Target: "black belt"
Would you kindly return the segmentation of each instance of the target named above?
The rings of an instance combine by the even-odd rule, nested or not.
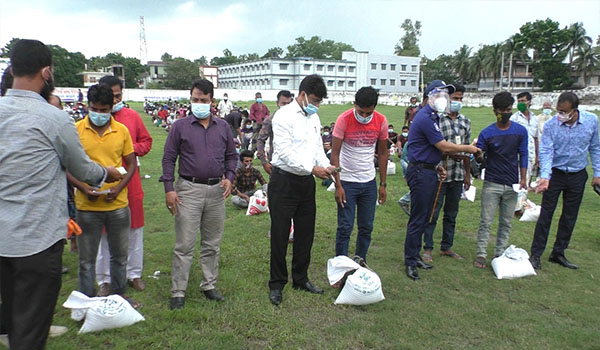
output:
[[[212,185],[213,185],[217,184],[221,182],[222,178],[218,177],[212,178],[200,178],[185,176],[180,174],[179,177],[191,182],[199,184]]]
[[[278,174],[286,176],[301,178],[307,177],[311,177],[313,175],[299,175],[289,172],[277,167],[272,167],[272,172]]]
[[[420,167],[426,169],[432,170],[436,170],[437,164],[426,163],[420,162],[410,162],[409,165],[412,166]]]

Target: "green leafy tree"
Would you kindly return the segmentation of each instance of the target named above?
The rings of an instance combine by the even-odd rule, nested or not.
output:
[[[576,71],[580,73],[583,79],[583,87],[587,86],[587,75],[599,69],[600,69],[600,53],[589,45],[581,47],[577,50],[574,58],[573,65],[575,67]]]
[[[420,50],[418,44],[419,37],[421,36],[421,21],[414,21],[414,25],[411,19],[405,19],[401,27],[404,31],[404,35],[396,45],[394,54],[401,56],[405,56],[418,57],[420,54]]]
[[[135,88],[139,87],[145,74],[147,74],[147,65],[142,65],[138,58],[129,57],[125,57],[120,53],[110,53],[102,57],[98,56],[93,57],[88,60],[88,69],[95,71],[107,68],[113,65],[122,65],[124,73],[124,83],[126,88]]]
[[[425,57],[423,57],[421,64],[421,68],[425,84],[427,84],[435,79],[439,79],[444,81],[450,84],[450,83],[458,81],[458,77],[454,70],[453,65],[453,57],[449,55],[441,55],[436,58],[432,60]]]
[[[494,44],[492,45],[484,45],[482,49],[483,49],[483,69],[487,76],[491,75],[493,79],[492,91],[494,91],[502,62],[502,48],[500,44]]]
[[[471,81],[476,81],[477,85],[477,89],[479,89],[480,85],[481,76],[485,76],[485,65],[484,67],[485,53],[483,46],[469,59],[468,69],[469,79]]]
[[[54,68],[54,78],[56,86],[69,87],[83,87],[83,81],[82,76],[77,74],[84,70],[86,61],[85,56],[79,52],[72,53],[58,45],[48,45],[52,53],[53,64]]]
[[[458,82],[464,85],[465,83],[470,81],[471,77],[469,69],[471,51],[472,49],[466,45],[464,45],[454,52],[454,56],[452,58],[452,65],[454,70],[458,77]]]
[[[262,57],[263,58],[279,58],[284,55],[283,54],[284,50],[282,48],[278,47],[272,47],[274,48],[270,48]]]
[[[199,58],[194,60],[194,63],[200,67],[201,66],[205,66],[209,64],[208,60],[206,56],[202,56]]]
[[[572,66],[574,57],[577,51],[582,49],[582,48],[591,46],[592,42],[592,38],[586,35],[586,31],[581,22],[577,22],[569,25],[569,37],[567,45],[567,49],[569,50],[569,66]]]
[[[323,40],[318,36],[314,36],[307,40],[303,37],[296,38],[296,43],[287,47],[287,53],[286,57],[309,57],[317,59],[334,59],[338,60],[342,58],[342,51],[355,51],[351,45],[344,43],[331,40]]]
[[[20,39],[21,38],[13,38],[1,49],[0,50],[0,57],[8,58],[10,56],[10,52],[14,46]]]
[[[571,85],[573,80],[570,76],[568,66],[563,63],[568,53],[568,47],[571,37],[569,28],[559,28],[559,23],[549,19],[526,23],[520,28],[520,32],[515,35],[515,41],[520,45],[525,48],[534,50],[532,62],[532,69],[534,77],[534,84],[542,88],[543,91],[552,91],[558,89],[564,89]]]
[[[508,82],[509,89],[512,85],[512,81],[514,80],[515,66],[515,61],[529,61],[530,59],[528,55],[526,50],[515,40],[514,36],[512,36],[504,42],[501,49],[505,54],[505,56],[508,60],[508,65],[510,70],[510,79]]]
[[[233,55],[231,51],[229,49],[225,49],[223,52],[223,56],[219,57],[213,57],[210,62],[211,65],[216,66],[238,63],[239,61],[238,57]]]
[[[173,59],[172,55],[168,54],[170,53],[165,52],[161,57],[161,61],[165,62],[170,61]]]
[[[166,77],[164,85],[169,88],[178,89],[189,89],[193,81],[200,78],[199,68],[197,64],[187,59],[180,57],[175,57],[168,61],[167,65],[165,68]]]

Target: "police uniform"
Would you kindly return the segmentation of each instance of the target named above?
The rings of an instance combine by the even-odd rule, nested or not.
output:
[[[416,115],[410,129],[408,145],[408,153],[409,165],[406,172],[407,181],[410,189],[411,203],[411,213],[407,228],[405,243],[405,266],[416,266],[421,248],[422,236],[427,224],[432,208],[437,187],[438,179],[436,168],[442,157],[442,152],[433,146],[444,139],[439,127],[439,115],[427,104]]]

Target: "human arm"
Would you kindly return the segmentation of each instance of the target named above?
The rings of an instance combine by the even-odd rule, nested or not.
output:
[[[387,186],[386,182],[387,172],[387,166],[389,154],[387,147],[387,139],[379,139],[377,148],[378,150],[378,159],[380,180],[379,191],[379,204],[384,204],[386,200],[387,196],[386,186]]]
[[[125,169],[127,170],[127,174],[123,178],[116,186],[109,188],[110,192],[107,195],[105,199],[106,202],[111,202],[115,200],[119,194],[128,184],[134,175],[137,167],[137,163],[135,154],[136,153],[132,152],[122,157],[125,163]]]
[[[136,117],[136,128],[137,126],[136,134],[136,138],[133,142],[133,146],[135,155],[141,157],[147,154],[151,149],[153,140],[143,122],[139,114],[135,113]]]
[[[463,145],[459,145],[443,140],[434,144],[434,146],[444,153],[454,153],[465,152],[473,154],[478,154],[482,150],[474,146],[469,144]]]
[[[332,175],[334,177],[335,187],[335,200],[343,209],[346,202],[345,192],[341,183],[340,179],[339,172],[335,171]],[[339,158],[342,145],[343,141],[339,138],[334,136],[332,139],[332,145],[330,162],[334,167],[339,168]]]
[[[259,132],[257,140],[257,155],[260,160],[263,167],[269,163],[265,149],[266,141],[267,141],[272,130],[271,116],[263,121],[263,125]],[[270,175],[270,171],[265,168],[265,169]]]
[[[67,178],[68,183],[70,184],[78,190],[85,194],[87,196],[88,200],[93,201],[97,200],[99,196],[103,195],[101,194],[96,192],[94,188],[83,182],[78,180],[72,175],[68,172],[66,172]]]
[[[255,175],[257,179],[261,185],[265,185],[267,182],[264,178],[262,174],[256,169],[254,169],[255,173]]]
[[[592,131],[593,129],[589,150],[593,172],[593,178],[591,184],[592,186],[596,185],[600,185],[600,140],[598,130],[598,120],[596,117],[594,120]]]
[[[165,193],[171,192],[175,193],[173,184],[174,180],[174,171],[176,162],[179,155],[179,147],[181,135],[180,136],[179,126],[181,122],[178,122],[173,125],[167,136],[163,151],[162,166],[162,175],[158,181],[163,182]]]
[[[220,186],[225,189],[223,194],[223,198],[227,198],[227,197],[231,192],[232,184],[235,179],[235,173],[238,160],[238,155],[235,148],[235,142],[233,141],[233,137],[231,129],[226,123],[224,126],[226,135],[225,156],[225,162],[224,167],[225,169],[224,178],[221,182]]]

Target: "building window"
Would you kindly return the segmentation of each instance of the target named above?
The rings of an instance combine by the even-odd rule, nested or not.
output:
[[[411,80],[411,86],[414,87],[416,86],[416,80]]]
[[[349,73],[354,73],[355,69],[356,68],[352,66],[348,68]]]
[[[323,71],[324,65],[317,65],[317,71]]]
[[[283,86],[287,86],[288,84],[288,79],[279,79],[279,84]]]
[[[344,72],[345,68],[344,66],[339,66],[338,68],[338,72]]]
[[[334,71],[334,67],[336,66],[333,65],[328,65],[328,71],[333,72]]]
[[[401,86],[406,86],[406,80],[402,79],[400,83]]]
[[[396,69],[396,64],[390,64],[390,69],[391,71],[395,71]]]
[[[89,82],[96,82],[96,77],[90,76],[89,78]]]
[[[402,71],[406,71],[407,65],[403,64],[402,66],[401,64],[401,69]]]
[[[371,68],[372,70],[376,70],[377,66],[377,64],[375,63],[371,63]]]
[[[353,87],[354,87],[355,82],[353,81],[349,81],[348,83],[348,87],[352,88]]]
[[[338,81],[338,87],[344,87],[344,81]]]
[[[383,86],[387,85],[386,84],[386,79],[380,79],[380,84]]]
[[[381,70],[386,70],[387,66],[387,64],[382,63],[381,66]]]
[[[327,85],[327,86],[332,87],[334,83],[334,81],[332,80],[328,80]]]
[[[370,82],[371,80],[371,85],[376,85],[376,79],[371,79]]]
[[[310,70],[311,66],[311,64],[304,64],[304,70],[306,71]]]
[[[395,79],[390,79],[390,84],[391,86],[395,86]]]
[[[287,70],[288,68],[288,64],[286,63],[280,63],[279,66],[280,70]]]
[[[411,70],[412,72],[416,72],[417,70],[417,65],[411,65]]]

